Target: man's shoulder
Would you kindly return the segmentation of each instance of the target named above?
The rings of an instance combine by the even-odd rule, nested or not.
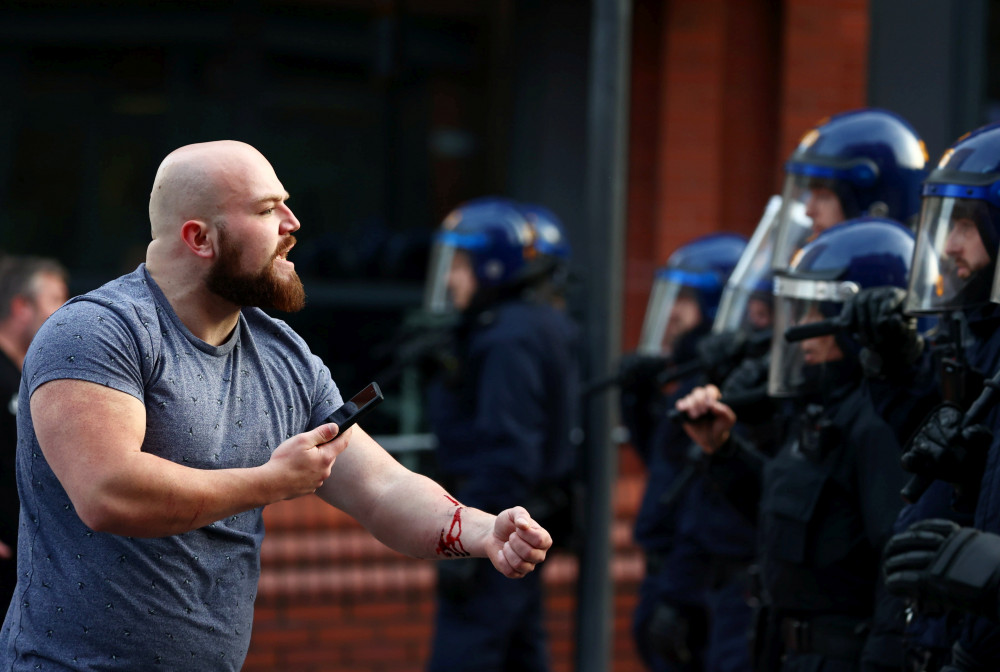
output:
[[[95,337],[116,333],[130,340],[138,337],[143,340],[148,340],[146,336],[159,332],[157,304],[141,273],[136,272],[120,277],[84,294],[73,297],[50,316],[38,331],[32,344],[65,343],[78,341],[82,344],[95,341]]]
[[[148,278],[140,266],[136,271],[116,278],[97,288],[72,298],[63,307],[78,305],[91,309],[97,306],[102,306],[113,312],[122,312],[128,314],[133,314],[137,312],[156,312],[156,302],[150,287]]]

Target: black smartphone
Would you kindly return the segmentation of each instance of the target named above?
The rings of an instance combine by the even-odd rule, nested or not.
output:
[[[370,411],[382,401],[384,397],[377,383],[372,382],[335,411],[326,419],[327,423],[332,422],[338,425],[340,434],[355,424],[362,417]]]

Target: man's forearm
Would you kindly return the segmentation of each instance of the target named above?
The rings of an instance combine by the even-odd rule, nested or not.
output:
[[[408,471],[385,490],[378,504],[362,523],[379,540],[398,551],[413,557],[442,559],[486,556],[484,541],[493,531],[495,516],[474,508],[464,506],[432,480]]]

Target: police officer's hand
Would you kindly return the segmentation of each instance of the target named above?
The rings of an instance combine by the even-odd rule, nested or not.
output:
[[[969,528],[964,528],[949,520],[931,519],[915,523],[906,531],[896,535],[888,542],[884,554],[885,585],[891,593],[913,600],[919,608],[951,608],[998,619],[998,590],[1000,586],[1000,536]]]
[[[626,353],[620,360],[618,372],[618,382],[623,389],[646,388],[657,388],[657,376],[665,370],[670,364],[671,360],[665,357],[635,353]]]
[[[981,424],[963,428],[964,411],[954,404],[946,403],[935,409],[913,436],[901,460],[903,468],[915,474],[951,483],[956,487],[960,496],[971,497],[976,495],[985,468],[987,453],[993,438],[992,430]]]
[[[698,358],[704,367],[706,375],[713,382],[720,383],[727,378],[743,359],[747,350],[747,337],[742,331],[732,331],[720,333],[709,333],[698,340],[695,347]]]
[[[769,355],[745,359],[730,373],[721,386],[721,390],[723,398],[744,396],[750,393],[764,390],[768,380],[770,361]]]
[[[705,644],[705,632],[704,615],[700,619],[696,608],[681,608],[662,601],[657,603],[646,626],[644,634],[650,648],[665,660],[678,666],[692,666]]]
[[[722,393],[714,384],[694,389],[687,395],[676,402],[675,408],[687,415],[688,420],[684,424],[684,428],[689,437],[708,454],[713,454],[729,439],[731,430],[736,421],[736,416],[732,409],[719,401]]]
[[[895,286],[865,288],[846,302],[841,314],[841,319],[863,347],[859,359],[865,374],[870,377],[878,377],[899,372],[913,364],[923,351],[924,342],[917,330],[917,319],[903,315],[902,308],[906,295],[906,291]]]

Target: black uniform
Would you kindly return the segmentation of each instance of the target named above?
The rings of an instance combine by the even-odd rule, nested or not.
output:
[[[898,628],[885,627],[900,610],[900,603],[885,593],[879,572],[881,551],[888,539],[901,504],[899,492],[904,482],[898,441],[892,428],[878,415],[856,377],[849,376],[842,383],[827,390],[822,398],[804,399],[776,456],[768,459],[733,440],[712,460],[711,473],[719,479],[739,506],[754,506],[755,487],[746,477],[757,476],[760,492],[758,516],[762,598],[766,606],[757,633],[757,669],[792,671],[898,669],[901,653]]]

